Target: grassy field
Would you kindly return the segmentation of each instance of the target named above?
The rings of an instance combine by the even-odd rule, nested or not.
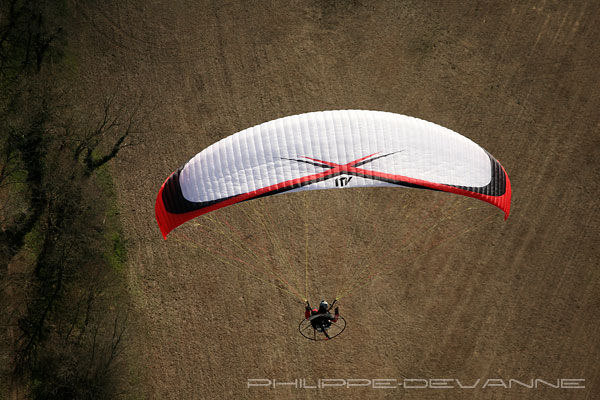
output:
[[[99,94],[116,90],[123,96],[141,100],[152,113],[151,124],[140,145],[127,149],[112,166],[129,255],[128,280],[140,318],[129,332],[129,356],[135,359],[141,398],[241,398],[586,399],[600,398],[600,326],[599,213],[600,175],[596,164],[600,155],[600,5],[594,1],[563,2],[541,1],[487,3],[305,0],[254,3],[241,1],[143,1],[73,2],[74,20],[70,44],[83,104]],[[182,227],[164,242],[154,219],[154,201],[160,185],[173,170],[211,143],[243,129],[276,118],[308,111],[351,108],[381,110],[419,117],[453,129],[480,144],[502,162],[513,182],[513,211],[507,222],[494,207],[446,195],[397,190],[320,192],[259,200],[216,211],[213,216]],[[329,343],[311,343],[297,333],[304,305],[286,291],[247,275],[240,264],[223,261],[234,255],[263,270],[276,267],[315,303],[322,296],[334,296],[356,267],[374,264],[384,272],[367,281],[339,303],[349,325],[344,335]],[[248,378],[288,381],[305,378],[308,386],[320,379],[449,379],[453,389],[297,388],[247,388]],[[560,378],[584,379],[584,389],[482,387],[487,379],[530,381],[537,378],[555,383]],[[471,386],[480,379],[476,389],[456,389],[457,382]],[[441,246],[433,245],[449,235],[453,237]]]

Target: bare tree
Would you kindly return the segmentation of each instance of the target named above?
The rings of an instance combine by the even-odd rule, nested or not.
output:
[[[102,111],[102,116],[93,128],[84,128],[82,133],[78,139],[74,151],[74,156],[85,164],[88,174],[102,166],[117,156],[120,151],[124,148],[138,144],[140,140],[138,135],[141,133],[140,126],[145,120],[139,116],[139,105],[135,105],[130,108],[116,106],[116,95],[110,95],[104,99]]]

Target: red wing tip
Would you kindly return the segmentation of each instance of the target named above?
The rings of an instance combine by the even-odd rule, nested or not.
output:
[[[169,225],[168,216],[163,200],[162,196],[165,185],[168,180],[168,177],[161,187],[159,191],[156,199],[155,208],[155,218],[164,240],[166,240],[169,233],[172,229]]]

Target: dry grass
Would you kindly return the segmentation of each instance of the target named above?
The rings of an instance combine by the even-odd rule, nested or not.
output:
[[[141,316],[137,337],[130,338],[139,363],[144,397],[155,398],[385,398],[597,398],[600,394],[598,227],[599,172],[595,164],[600,150],[598,72],[600,57],[600,9],[595,1],[555,3],[539,2],[493,4],[479,7],[458,2],[425,5],[418,2],[268,2],[258,7],[246,2],[113,2],[78,4],[73,45],[82,97],[113,85],[156,106],[152,127],[141,145],[130,149],[113,167],[130,247],[129,281]],[[200,251],[220,245],[220,254],[253,260],[233,243],[225,243],[208,218],[180,228],[165,243],[154,221],[153,206],[158,187],[171,171],[210,143],[242,129],[278,117],[314,110],[348,108],[377,109],[420,117],[454,129],[477,142],[501,160],[510,175],[514,190],[512,215],[506,223],[492,206],[464,212],[474,201],[412,192],[405,194],[390,190],[323,192],[259,200],[215,212],[213,216],[243,233],[238,242],[253,252],[263,246],[269,254],[255,264],[261,268],[285,268],[284,256],[296,271],[288,274],[302,292],[305,263],[305,220],[310,231],[309,294],[312,301],[333,294],[356,265],[364,265],[380,254],[387,271],[343,300],[340,306],[350,325],[345,335],[327,344],[307,342],[295,332],[304,309],[297,298]],[[419,390],[332,389],[328,390],[247,389],[246,379],[389,378],[527,379],[585,378],[586,390],[539,389]],[[417,232],[421,215],[429,225],[442,212],[427,213],[440,202],[441,209],[456,207],[452,219],[433,227],[414,250],[401,245],[405,232]],[[443,246],[429,249],[425,244],[491,216],[490,220]],[[268,230],[260,226],[257,210],[273,221]]]

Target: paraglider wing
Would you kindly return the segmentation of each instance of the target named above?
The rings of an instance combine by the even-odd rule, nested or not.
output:
[[[509,178],[501,164],[480,146],[456,132],[427,121],[388,112],[357,110],[315,112],[291,116],[267,122],[229,136],[203,150],[172,174],[163,184],[158,195],[155,208],[157,221],[164,237],[174,228],[195,217],[226,206],[264,196],[302,190],[327,189],[354,187],[395,186],[443,191],[476,198],[492,204],[503,210],[507,219],[510,209],[511,191]]]

